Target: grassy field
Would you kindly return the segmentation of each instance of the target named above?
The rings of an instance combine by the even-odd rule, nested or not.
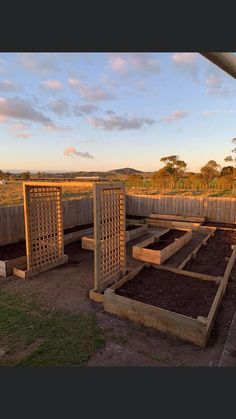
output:
[[[47,311],[42,309],[32,302],[31,296],[17,297],[7,292],[0,290],[0,366],[83,366],[89,359],[94,352],[103,345],[103,340],[100,336],[100,332],[93,314],[84,313],[79,315],[74,315],[57,311],[58,312]]]
[[[214,197],[230,196],[234,196],[231,190],[198,190],[194,191],[188,190],[175,190],[167,189],[151,188],[129,187],[127,189],[127,193],[132,194],[157,195],[155,194],[166,195],[196,196],[210,196]],[[12,182],[5,185],[0,185],[0,206],[6,206],[22,204],[23,202],[23,191],[22,182]],[[76,188],[68,187],[62,189],[63,196],[63,200],[78,199],[82,197],[92,197],[92,188],[90,187]]]
[[[23,189],[22,182],[15,181],[5,185],[0,185],[0,206],[7,206],[23,204]],[[81,188],[76,188],[68,187],[62,189],[63,196],[63,200],[78,199],[82,197],[88,197],[92,196],[92,188],[85,187]]]

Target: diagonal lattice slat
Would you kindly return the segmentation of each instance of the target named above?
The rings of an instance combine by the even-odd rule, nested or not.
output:
[[[121,278],[121,274],[125,274],[126,268],[126,244],[125,240],[126,230],[125,192],[124,184],[119,182],[110,184],[94,185],[94,228],[95,250],[94,254],[95,260],[95,289],[100,292],[101,292],[110,284]]]

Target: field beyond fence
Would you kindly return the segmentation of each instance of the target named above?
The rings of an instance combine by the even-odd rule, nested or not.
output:
[[[147,216],[151,213],[172,214],[204,216],[211,221],[230,223],[236,223],[236,197],[206,197],[200,196],[196,197],[186,196],[175,196],[155,195],[151,196],[143,195],[127,195],[127,214],[132,215],[136,215]],[[24,237],[24,230],[23,207],[22,205],[7,207],[0,207],[0,245],[18,241]],[[72,200],[63,202],[64,228],[70,228],[79,225],[88,224],[93,222],[93,202],[92,198],[81,198],[83,199]]]

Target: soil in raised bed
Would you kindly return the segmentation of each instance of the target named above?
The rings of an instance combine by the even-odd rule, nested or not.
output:
[[[23,256],[27,255],[26,254],[26,246],[25,241],[21,241],[19,242],[10,244],[2,246],[0,246],[0,260],[4,261],[9,260]]]
[[[193,258],[185,265],[184,269],[187,270],[206,274],[216,276],[221,276],[224,274],[226,267],[228,263],[225,259],[225,257],[230,257],[232,253],[231,245],[236,244],[236,231],[230,230],[216,230],[215,234],[199,249],[194,260]]]
[[[130,231],[135,229],[140,228],[140,225],[130,224],[126,226],[126,231]]]
[[[131,215],[127,215],[126,218],[129,219],[140,220],[146,217],[147,216],[143,216]]]
[[[205,222],[200,225],[205,226],[220,228],[223,228],[236,229],[236,224],[225,223],[215,222]]]
[[[86,229],[92,228],[93,227],[93,223],[89,223],[91,224],[81,225],[77,225],[71,228],[64,229],[64,234],[68,234],[73,232],[80,231]]]
[[[144,267],[140,273],[136,277],[126,283],[115,292],[121,296],[126,297],[148,304],[155,306],[184,315],[194,318],[200,316],[207,317],[219,286],[212,281],[205,281],[159,269]]]
[[[160,250],[164,248],[172,243],[177,239],[181,237],[185,234],[186,234],[186,231],[175,229],[171,229],[170,231],[161,236],[158,242],[156,242],[152,243],[145,247],[147,249],[156,250]]]

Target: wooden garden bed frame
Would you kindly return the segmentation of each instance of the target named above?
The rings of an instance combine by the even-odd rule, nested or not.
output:
[[[188,222],[197,223],[202,223],[206,221],[206,218],[204,217],[188,215],[187,216],[176,214],[165,214],[151,213],[148,218],[161,220],[178,221]]]
[[[76,242],[81,239],[85,236],[93,234],[94,230],[94,227],[91,227],[87,228],[77,231],[65,234],[64,237],[64,245],[68,245],[68,244]]]
[[[157,219],[146,217],[145,219],[145,223],[149,225],[147,226],[166,228],[192,228],[197,227],[201,225],[201,222],[180,221],[176,220]]]
[[[117,283],[105,290],[103,299],[104,309],[106,312],[117,315],[123,318],[131,320],[156,329],[159,331],[171,334],[181,339],[203,347],[206,346],[217,312],[219,306],[225,292],[229,276],[236,258],[236,247],[235,245],[223,277],[216,277],[183,270],[166,266],[149,264],[143,264],[129,273]],[[137,301],[133,299],[116,294],[116,292],[123,284],[137,276],[145,266],[152,266],[157,269],[163,269],[167,271],[186,276],[200,280],[213,281],[219,285],[218,289],[207,317],[198,316],[197,319],[154,306]]]
[[[183,236],[176,238],[174,242],[171,243],[162,249],[161,250],[147,249],[146,247],[151,244],[159,241],[161,236],[153,236],[133,246],[132,250],[132,254],[133,258],[146,262],[157,264],[161,264],[169,258],[178,251],[190,241],[192,237],[192,229],[185,229],[181,228],[180,230],[187,232]]]
[[[126,231],[126,243],[136,238],[141,236],[148,232],[148,225],[135,222],[136,223],[128,223],[130,224],[134,224],[139,226],[139,228],[128,231]],[[82,238],[82,248],[85,249],[90,250],[94,250],[95,244],[94,236],[95,235],[91,234],[83,237]]]
[[[26,260],[26,256],[27,255],[15,258],[8,260],[0,260],[0,277],[5,277],[5,278],[13,275],[13,269],[14,267],[18,267],[25,266],[26,264],[27,258]]]

